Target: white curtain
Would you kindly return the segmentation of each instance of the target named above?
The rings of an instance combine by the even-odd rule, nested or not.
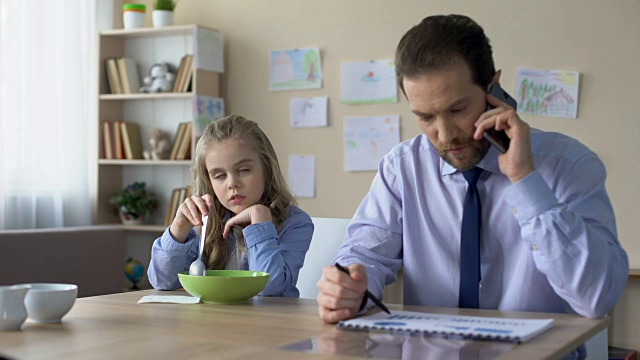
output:
[[[93,138],[96,95],[93,65],[96,47],[95,0],[0,0],[0,229],[25,229],[87,225],[91,223],[91,160],[95,158],[95,151],[90,143]]]

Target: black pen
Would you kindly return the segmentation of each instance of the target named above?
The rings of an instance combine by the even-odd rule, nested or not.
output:
[[[364,294],[365,298],[367,297],[373,301],[378,307],[390,315],[391,315],[391,313],[387,307],[378,299],[366,289]],[[349,271],[338,263],[335,263],[336,268],[343,272],[349,275]]]

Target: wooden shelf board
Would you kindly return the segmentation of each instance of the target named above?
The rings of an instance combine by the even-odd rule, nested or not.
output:
[[[629,270],[629,278],[632,279],[640,279],[640,269],[633,269],[633,268]]]

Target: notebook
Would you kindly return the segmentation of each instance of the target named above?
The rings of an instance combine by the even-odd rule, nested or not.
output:
[[[545,331],[553,326],[554,319],[524,319],[483,317],[425,313],[405,311],[393,311],[391,315],[381,312],[371,315],[339,322],[337,326],[342,329],[359,330],[385,330],[397,332],[413,332],[431,335],[449,335],[472,339],[514,341],[520,343],[525,342]]]

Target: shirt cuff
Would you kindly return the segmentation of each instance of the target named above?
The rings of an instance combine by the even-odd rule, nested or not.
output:
[[[559,202],[553,192],[537,170],[534,171],[518,182],[510,186],[505,190],[504,197],[505,201],[511,208],[513,214],[519,222],[527,221],[534,217],[547,211],[555,206]]]
[[[275,225],[270,221],[263,222],[249,225],[243,229],[243,233],[247,247],[249,248],[259,243],[270,239],[277,238],[278,236]]]
[[[168,227],[162,235],[160,239],[162,247],[165,251],[169,251],[178,253],[182,253],[186,255],[193,244],[194,240],[197,239],[197,235],[196,231],[192,228],[189,233],[185,242],[181,243],[175,240],[172,236],[170,232],[170,227]]]

